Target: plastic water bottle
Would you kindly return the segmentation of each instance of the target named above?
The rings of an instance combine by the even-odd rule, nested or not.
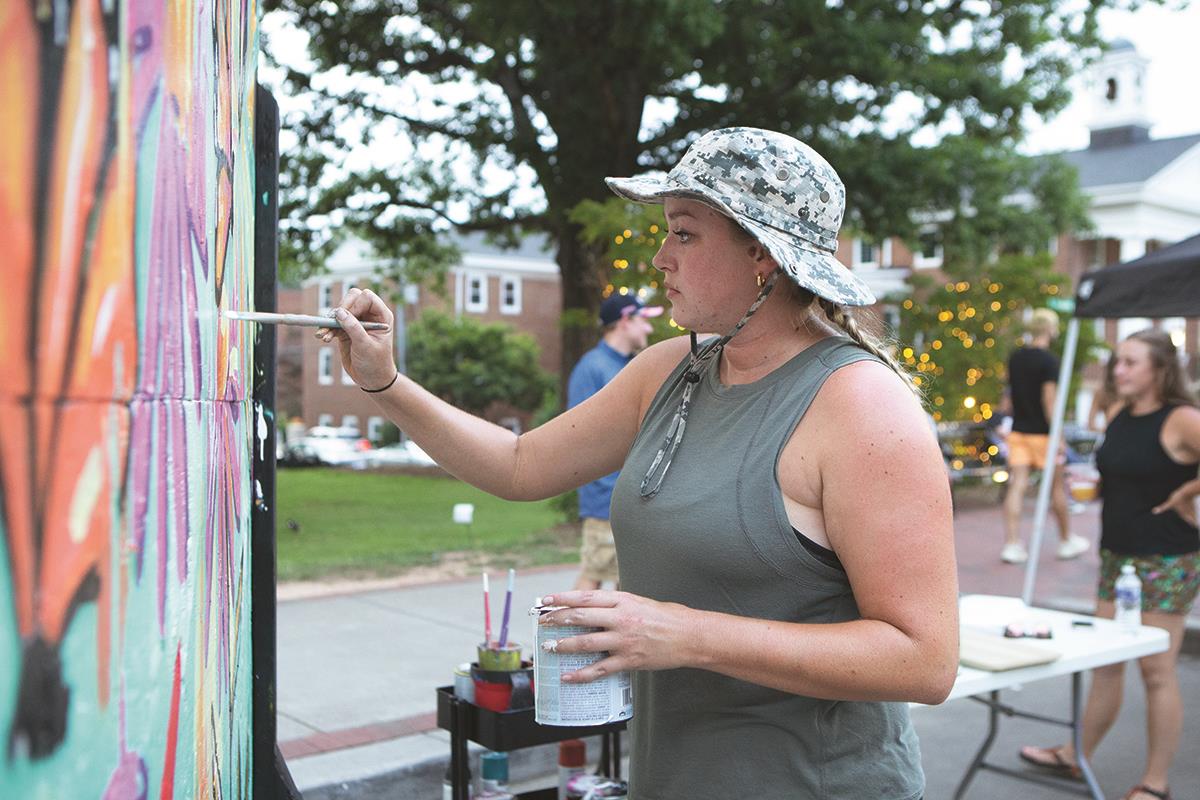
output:
[[[1131,630],[1141,625],[1141,594],[1142,584],[1136,573],[1135,566],[1131,563],[1126,563],[1121,568],[1121,574],[1115,582],[1116,604],[1115,621],[1124,627]]]

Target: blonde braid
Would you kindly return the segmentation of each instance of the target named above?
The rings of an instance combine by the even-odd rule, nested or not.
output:
[[[845,332],[854,342],[882,361],[901,377],[905,384],[919,399],[923,399],[921,389],[915,384],[905,368],[875,337],[863,331],[851,311],[833,302],[823,298],[816,298],[820,307],[830,321]]]

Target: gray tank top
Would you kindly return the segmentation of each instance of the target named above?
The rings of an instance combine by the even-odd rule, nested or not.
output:
[[[712,359],[695,388],[685,436],[658,495],[642,499],[638,486],[663,440],[683,387],[665,393],[687,362],[680,363],[654,399],[615,485],[611,511],[623,590],[657,600],[747,617],[809,623],[834,623],[861,618],[845,573],[813,555],[799,542],[786,514],[776,471],[781,451],[824,381],[839,367],[874,357],[845,337],[830,337],[811,346],[762,379],[748,385],[722,386],[717,377],[717,359]],[[686,668],[635,673],[630,785],[632,800],[673,800],[686,797],[908,800],[922,796],[924,782],[917,739],[903,703],[829,701],[786,693],[703,670]]]

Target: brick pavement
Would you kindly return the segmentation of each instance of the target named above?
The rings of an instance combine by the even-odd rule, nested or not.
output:
[[[1025,566],[1005,564],[999,557],[1003,539],[1003,510],[996,493],[987,497],[976,495],[965,498],[956,506],[955,519],[956,556],[959,566],[960,592],[1020,596],[1024,588]],[[1100,532],[1098,503],[1089,503],[1070,517],[1072,533],[1086,537],[1093,546],[1078,558],[1063,561],[1056,558],[1058,534],[1053,515],[1048,515],[1032,604],[1089,612],[1094,608],[1095,586],[1100,564],[1098,545]],[[1028,545],[1032,532],[1035,499],[1032,490],[1025,504],[1021,527],[1023,541]],[[1200,604],[1192,610],[1189,627],[1200,631]]]

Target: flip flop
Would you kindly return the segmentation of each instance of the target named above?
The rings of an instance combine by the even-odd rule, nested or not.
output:
[[[1172,800],[1170,792],[1168,788],[1161,790],[1156,790],[1144,785],[1139,785],[1134,787],[1127,793],[1123,796],[1123,800],[1132,800],[1136,794],[1140,793],[1147,794],[1159,800]]]
[[[1018,754],[1022,760],[1032,765],[1074,780],[1082,780],[1082,773],[1078,766],[1066,760],[1062,754],[1062,747],[1047,748],[1031,746],[1021,748]],[[1049,754],[1053,760],[1045,760],[1037,758],[1030,754],[1030,751],[1040,752]]]

